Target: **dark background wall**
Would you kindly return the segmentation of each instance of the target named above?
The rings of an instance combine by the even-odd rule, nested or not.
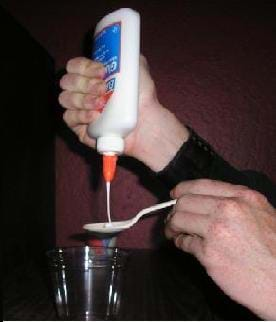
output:
[[[55,245],[55,172],[54,149],[55,134],[54,101],[54,81],[55,77],[53,60],[44,48],[40,45],[8,14],[0,8],[1,34],[1,77],[2,81],[1,96],[1,129],[2,147],[1,180],[2,185],[1,198],[2,234],[4,245],[4,271],[10,274],[15,271],[19,271],[19,267],[27,267],[31,262],[44,263],[46,250]],[[16,279],[14,274],[12,278]]]
[[[55,60],[57,71],[61,70],[70,58],[81,55],[89,49],[91,31],[99,19],[107,13],[121,7],[132,7],[140,12],[142,21],[142,51],[149,61],[153,77],[156,81],[160,101],[177,115],[183,123],[191,125],[199,134],[209,141],[221,155],[239,169],[254,169],[265,173],[276,182],[276,124],[276,46],[275,19],[276,5],[275,1],[140,1],[39,1],[22,1],[10,0],[1,2],[30,32],[48,51]],[[99,158],[95,153],[81,145],[61,125],[56,141],[56,208],[57,242],[60,245],[80,244],[73,236],[82,232],[82,224],[105,217],[105,193],[102,181],[99,177]],[[154,179],[141,165],[126,158],[122,158],[117,177],[112,188],[112,210],[114,218],[128,218],[137,211],[165,197],[164,193],[159,191]],[[139,247],[149,247],[154,245],[156,239],[152,236],[161,236],[156,217],[151,217],[120,235],[118,243],[122,246]]]

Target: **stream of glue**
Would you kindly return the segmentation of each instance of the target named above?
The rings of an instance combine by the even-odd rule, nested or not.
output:
[[[107,181],[106,184],[106,206],[107,210],[108,222],[111,224],[112,223],[111,218],[110,203],[110,181]]]

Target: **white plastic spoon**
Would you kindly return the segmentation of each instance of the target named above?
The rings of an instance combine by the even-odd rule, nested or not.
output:
[[[154,211],[168,207],[173,205],[176,204],[176,200],[172,200],[170,201],[154,205],[148,208],[146,208],[142,210],[134,217],[128,220],[111,222],[99,223],[95,223],[87,224],[83,226],[84,229],[92,232],[103,233],[116,233],[129,228],[138,222],[139,219],[143,216]]]

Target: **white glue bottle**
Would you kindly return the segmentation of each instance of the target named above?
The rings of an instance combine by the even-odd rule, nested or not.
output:
[[[135,128],[137,121],[138,105],[139,65],[140,43],[140,14],[133,10],[128,8],[123,8],[107,15],[97,24],[94,35],[94,46],[92,55],[92,59],[101,63],[105,66],[106,72],[105,77],[106,87],[106,91],[105,95],[106,103],[98,119],[88,126],[88,133],[90,137],[97,139],[97,151],[103,155],[103,174],[106,182],[110,184],[115,174],[117,156],[123,153],[124,149],[124,138]]]

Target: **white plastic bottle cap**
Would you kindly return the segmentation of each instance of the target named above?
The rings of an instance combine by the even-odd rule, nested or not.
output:
[[[107,153],[109,153],[122,154],[124,150],[124,142],[123,138],[115,136],[103,136],[98,138],[97,139],[97,151],[102,154]]]

